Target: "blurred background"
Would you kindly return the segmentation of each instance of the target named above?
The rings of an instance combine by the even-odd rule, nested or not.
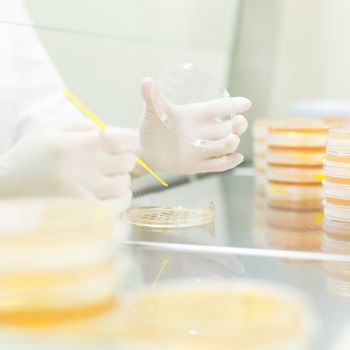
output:
[[[45,44],[68,86],[85,101],[105,120],[112,124],[124,126],[137,126],[142,106],[139,88],[141,77],[154,76],[160,71],[178,62],[188,61],[209,71],[225,84],[232,94],[247,96],[253,101],[253,108],[247,115],[250,121],[257,117],[288,118],[292,101],[300,99],[348,99],[350,94],[348,86],[350,71],[350,43],[348,39],[350,2],[346,0],[127,0],[24,0],[39,34]],[[242,141],[242,150],[248,158],[252,153],[249,133]],[[2,18],[0,13],[0,20],[21,23],[21,18]]]

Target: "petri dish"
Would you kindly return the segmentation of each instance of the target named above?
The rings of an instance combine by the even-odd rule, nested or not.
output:
[[[350,242],[350,223],[331,219],[332,218],[326,217],[325,218],[323,224],[323,230],[325,234],[326,235],[334,240]]]
[[[116,332],[121,339],[130,339],[141,342],[162,345],[164,349],[170,348],[206,350],[213,349],[267,349],[310,349],[318,330],[318,319],[309,301],[302,293],[286,286],[257,280],[238,280],[234,282],[222,282],[204,281],[197,283],[184,280],[171,283],[160,283],[156,288],[140,291],[129,298],[128,302],[119,314],[119,320]]]
[[[324,207],[324,211],[325,217],[338,221],[350,222],[350,206],[339,205],[333,204],[328,202],[328,200],[324,200],[323,203]]]
[[[18,327],[40,327],[75,320],[93,317],[109,311],[118,305],[118,296],[120,271],[116,265],[114,245],[123,226],[116,218],[112,207],[94,202],[83,202],[44,200],[12,200],[0,201],[0,214],[2,218],[0,225],[0,324]]]
[[[297,165],[308,166],[323,166],[323,161],[325,157],[325,148],[323,147],[316,148],[316,147],[311,148],[293,147],[279,147],[269,146],[267,154],[267,161],[269,164],[280,165],[286,165],[293,166]]]
[[[321,183],[317,184],[303,184],[281,183],[270,181],[268,181],[266,191],[268,204],[273,207],[300,210],[317,210],[322,208],[323,191]]]
[[[324,173],[327,178],[333,178],[335,179],[330,181],[333,182],[338,182],[340,183],[345,182],[343,183],[349,182],[350,184],[350,164],[337,162],[327,160],[325,161],[324,162]]]
[[[196,146],[210,146],[215,141],[229,135],[234,115],[233,110],[233,103],[229,93],[216,78],[215,78],[208,72],[190,63],[179,63],[157,74],[155,79],[156,83],[151,92],[151,96],[156,113],[165,126],[177,136]],[[196,104],[200,102],[204,102],[219,98],[227,98],[229,103],[232,103],[232,112],[227,115],[217,116],[207,119],[209,128],[203,129],[198,127],[198,118],[203,118],[203,109],[199,108]],[[184,106],[192,108],[191,113],[185,113]],[[227,135],[223,135],[221,124],[227,132]]]
[[[201,198],[186,197],[166,198],[159,198],[156,196],[151,196],[147,198],[140,198],[134,199],[131,207],[127,210],[126,217],[127,222],[135,226],[152,228],[156,230],[160,228],[160,232],[167,228],[167,232],[172,232],[168,230],[179,228],[195,227],[214,224],[215,218],[215,209],[214,204],[212,201]]]
[[[324,196],[327,200],[328,203],[338,205],[350,206],[350,186],[348,185],[344,185],[330,182],[326,180],[323,181],[323,186]]]
[[[296,251],[302,251],[317,252],[321,251],[323,233],[321,229],[315,230],[302,231],[290,228],[290,229],[282,227],[282,228],[267,226],[265,236],[265,241],[268,248],[281,249],[291,250]]]
[[[323,250],[325,253],[336,254],[349,255],[350,251],[350,241],[349,236],[350,222],[346,222],[336,221],[326,217],[324,225]],[[327,289],[336,294],[345,297],[350,297],[350,263],[346,262],[336,262],[328,261],[324,263],[324,267],[327,273]]]
[[[268,129],[269,125],[271,122],[271,120],[266,118],[259,118],[255,119],[252,132],[254,141],[266,142],[267,137],[268,133]]]
[[[277,182],[288,183],[316,184],[321,183],[323,176],[323,167],[321,166],[286,166],[282,165],[268,164],[267,173],[266,175],[268,180]]]
[[[281,122],[275,122],[270,124],[268,134],[268,145],[278,147],[297,147],[306,148],[313,147],[317,148],[321,147],[325,147],[329,128],[326,124],[321,121],[308,121],[292,119]]]
[[[266,211],[266,219],[267,223],[270,227],[274,227],[282,229],[291,229],[304,231],[307,230],[318,230],[322,228],[323,215],[323,211],[319,210],[310,211],[290,210],[286,210],[282,208],[268,207]]]
[[[266,217],[265,244],[269,247],[280,249],[307,251],[312,251],[316,252],[321,250],[321,245],[323,233],[322,229],[323,213],[322,209],[314,210],[298,210],[279,208],[268,206],[265,211]]]

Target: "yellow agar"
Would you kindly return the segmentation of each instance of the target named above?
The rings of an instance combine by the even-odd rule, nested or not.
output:
[[[0,325],[20,327],[48,327],[69,321],[85,319],[103,314],[111,310],[119,305],[119,300],[115,295],[115,291],[111,290],[109,295],[103,298],[93,299],[89,301],[78,298],[76,292],[79,291],[80,286],[86,285],[90,281],[95,281],[104,276],[108,276],[114,274],[114,261],[112,260],[92,265],[73,268],[69,271],[64,269],[60,271],[46,271],[9,273],[5,274],[1,277],[1,284],[3,289],[10,293],[0,298]],[[60,289],[65,292],[72,290],[70,295],[60,293]],[[72,296],[76,300],[71,300]]]
[[[94,123],[96,125],[97,125],[101,132],[104,132],[106,127],[104,123],[93,113],[84,105],[83,105],[81,101],[79,101],[77,97],[73,95],[70,91],[66,90],[63,95],[74,105],[81,111],[81,113]],[[155,173],[138,157],[136,157],[136,159],[137,163],[153,176],[154,178],[160,182],[163,186],[168,187],[168,184],[166,183]]]

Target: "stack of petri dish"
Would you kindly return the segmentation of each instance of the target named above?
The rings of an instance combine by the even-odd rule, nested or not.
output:
[[[327,142],[326,159],[324,163],[324,167],[325,179],[323,180],[324,198],[324,210],[325,218],[323,226],[324,230],[323,250],[328,253],[349,254],[350,250],[350,129],[332,129],[329,133],[329,137]],[[327,263],[326,267],[328,278],[328,287],[335,292],[346,296],[350,296],[350,263]]]
[[[9,199],[0,202],[0,211],[2,219],[0,225],[0,322],[1,326],[41,329],[45,327],[91,318],[109,312],[119,305],[119,287],[122,265],[116,262],[115,244],[124,225],[116,218],[114,208],[101,203],[54,200]]]
[[[267,145],[268,143],[267,156],[267,187],[266,189],[268,202],[270,206],[287,209],[306,210],[322,210],[322,194],[323,162],[325,154],[325,147],[329,126],[321,120],[315,120],[309,121],[293,119],[281,122],[277,122],[270,124],[268,132]]]
[[[331,254],[335,254],[350,255],[350,222],[334,220],[328,216],[326,216],[323,225],[323,230],[324,234],[323,239],[323,252]],[[344,262],[328,261],[324,263],[324,267],[327,274],[327,288],[333,293],[343,297],[350,298],[350,263],[345,261]]]
[[[339,221],[346,222],[350,222],[350,129],[334,129],[329,131],[329,138],[327,144],[327,152],[324,166],[325,178],[323,182],[325,198],[324,203],[324,211],[326,217]]]
[[[255,120],[253,128],[253,143],[254,161],[254,165],[256,173],[256,192],[263,194],[265,191],[266,176],[265,176],[267,164],[266,161],[266,156],[267,144],[266,142],[268,130],[269,120],[260,118]]]
[[[317,252],[321,250],[323,232],[322,229],[322,223],[323,215],[322,210],[307,210],[307,211],[288,209],[289,210],[267,206],[265,213],[266,217],[265,240],[265,244],[268,248],[292,250]]]

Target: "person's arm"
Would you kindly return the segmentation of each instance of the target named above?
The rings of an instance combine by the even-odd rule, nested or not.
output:
[[[49,118],[53,119],[56,118],[71,120],[82,118],[80,112],[75,109],[63,96],[64,88],[64,84],[46,50],[36,33],[34,28],[30,26],[24,26],[9,25],[4,29],[8,38],[9,36],[9,45],[6,51],[1,50],[1,55],[10,55],[9,67],[10,71],[8,86],[12,99],[11,103],[15,105],[15,110],[11,116],[13,125],[13,143],[21,138],[36,124]],[[27,24],[33,23],[32,22],[22,2],[18,0],[12,0],[6,2],[6,12],[15,19]]]

